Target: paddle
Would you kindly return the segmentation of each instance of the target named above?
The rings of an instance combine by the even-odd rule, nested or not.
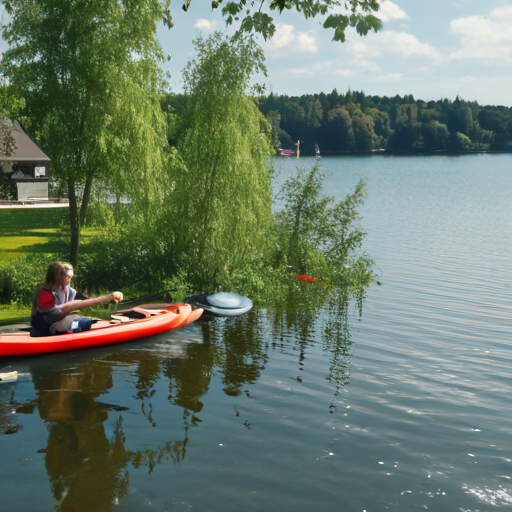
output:
[[[144,296],[124,301],[119,302],[118,305],[128,304],[145,300],[157,297],[162,295],[164,296],[164,300],[167,304],[172,302],[172,298],[170,294],[170,290],[165,290],[158,293]]]

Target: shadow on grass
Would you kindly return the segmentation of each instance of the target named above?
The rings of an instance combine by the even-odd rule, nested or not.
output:
[[[21,235],[26,236],[28,235],[35,236],[39,235],[36,230],[44,230],[46,236],[56,235],[63,219],[68,215],[67,209],[56,208],[56,209],[49,208],[47,209],[4,209],[0,210],[0,237]]]

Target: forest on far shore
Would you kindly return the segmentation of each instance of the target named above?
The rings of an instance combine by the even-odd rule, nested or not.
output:
[[[272,126],[272,140],[274,148],[295,149],[299,139],[302,154],[313,154],[316,143],[322,153],[381,150],[412,152],[451,151],[512,151],[512,108],[501,106],[482,106],[475,102],[464,101],[458,97],[453,101],[446,99],[426,102],[411,95],[389,97],[371,96],[364,93],[350,90],[343,94],[334,89],[331,93],[310,94],[298,96],[272,94],[258,98],[259,109]],[[171,94],[167,97],[164,109],[179,115],[185,99],[182,95]]]

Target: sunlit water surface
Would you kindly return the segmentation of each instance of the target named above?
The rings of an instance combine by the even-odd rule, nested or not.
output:
[[[368,232],[365,249],[374,260],[382,286],[370,289],[361,318],[353,305],[344,317],[335,305],[321,310],[291,306],[282,311],[254,311],[242,318],[193,324],[179,331],[118,347],[1,363],[32,374],[16,384],[0,384],[0,468],[0,509],[13,512],[29,510],[120,511],[286,511],[337,510],[345,512],[416,511],[512,511],[512,319],[512,155],[472,155],[455,157],[334,157],[321,159],[327,192],[342,199],[364,174],[369,184],[362,225]],[[276,160],[279,184],[292,172],[297,160]],[[309,167],[315,160],[305,158],[300,163]]]

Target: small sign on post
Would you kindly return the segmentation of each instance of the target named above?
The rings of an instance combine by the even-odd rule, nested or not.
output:
[[[45,167],[35,167],[35,178],[45,176]]]

